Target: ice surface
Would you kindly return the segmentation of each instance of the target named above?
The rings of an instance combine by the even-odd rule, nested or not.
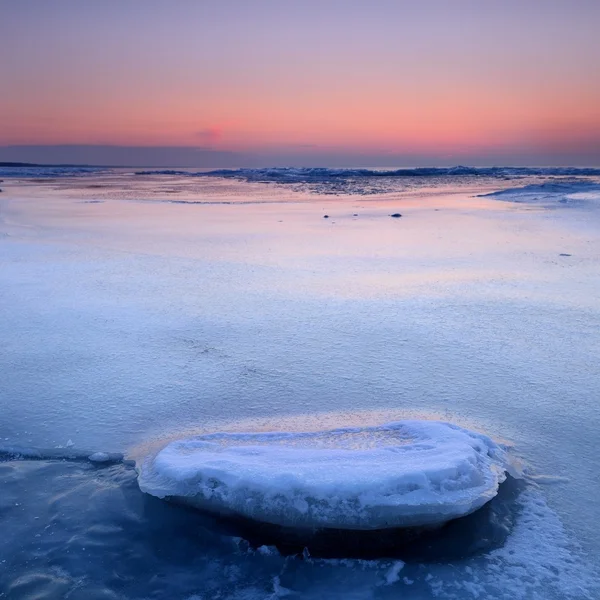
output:
[[[503,449],[486,436],[443,422],[407,420],[374,427],[341,429],[312,433],[227,433],[207,435],[172,442],[142,466],[138,483],[142,490],[157,497],[178,500],[200,508],[226,515],[238,515],[264,522],[287,526],[347,529],[370,529],[438,525],[476,510],[495,496],[508,468],[507,458]]]
[[[490,197],[497,197],[503,200],[515,202],[553,205],[557,204],[575,204],[587,201],[600,201],[600,185],[597,181],[583,180],[573,180],[567,179],[527,185],[522,187],[505,189],[483,195]]]
[[[126,463],[130,465],[131,461],[125,460],[123,454],[112,452],[93,452],[75,449],[73,444],[66,447],[51,448],[45,449],[31,447],[8,445],[0,445],[0,461],[5,460],[54,460],[98,463],[111,464]]]
[[[0,512],[4,515],[0,559],[0,588],[10,597],[74,597],[265,598],[272,594],[274,576],[298,598],[488,598],[498,600],[598,600],[600,558],[597,451],[600,311],[597,303],[600,243],[591,203],[556,203],[553,211],[537,204],[497,202],[511,197],[473,198],[497,185],[451,182],[457,194],[353,201],[312,198],[308,204],[288,202],[287,187],[254,185],[232,178],[111,177],[105,174],[31,186],[6,181],[0,196],[2,326],[0,419]],[[197,424],[212,431],[244,427],[243,431],[281,427],[291,431],[363,425],[422,416],[451,420],[470,428],[508,437],[537,476],[514,502],[503,546],[488,541],[495,528],[469,529],[469,540],[483,539],[483,551],[464,559],[407,562],[396,582],[385,586],[391,561],[300,559],[235,548],[231,538],[202,529],[206,516],[140,493],[135,475],[121,464],[89,463],[93,450],[127,450],[159,439]],[[138,198],[175,198],[239,203],[235,206],[142,204]],[[492,501],[466,519],[479,520],[505,494],[507,480]],[[400,224],[386,216],[397,209],[409,218]],[[370,435],[370,442],[356,443],[363,449],[384,445]],[[101,198],[105,204],[83,204],[80,200]],[[273,205],[240,205],[275,200]],[[433,178],[422,177],[428,190]]]

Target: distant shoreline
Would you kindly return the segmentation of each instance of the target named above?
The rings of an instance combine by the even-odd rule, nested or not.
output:
[[[75,164],[44,164],[21,162],[0,162],[0,168],[4,167],[7,168],[28,168],[32,167],[39,168],[116,168],[103,165]]]

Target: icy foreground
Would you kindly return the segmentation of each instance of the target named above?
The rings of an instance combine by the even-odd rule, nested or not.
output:
[[[227,516],[240,516],[277,525],[361,530],[440,525],[452,519],[472,513],[494,497],[505,478],[508,465],[505,451],[486,436],[443,422],[407,420],[369,428],[351,428],[311,433],[221,433],[174,441],[144,463],[139,474],[139,484],[142,491]]]

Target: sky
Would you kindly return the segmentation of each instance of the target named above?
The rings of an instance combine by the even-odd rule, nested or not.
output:
[[[0,161],[67,162],[159,166],[399,166],[468,164],[600,165],[600,0],[127,0],[0,0]]]

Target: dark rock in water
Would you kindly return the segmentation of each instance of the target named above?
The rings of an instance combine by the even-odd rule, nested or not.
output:
[[[323,218],[328,219],[329,217],[329,215],[324,215]]]
[[[396,213],[389,215],[393,218],[399,218],[403,216],[399,213]]]
[[[353,216],[356,217],[359,215],[356,213],[354,213]]]
[[[566,253],[565,253],[560,253],[559,256],[564,257],[569,257],[573,255]]]

